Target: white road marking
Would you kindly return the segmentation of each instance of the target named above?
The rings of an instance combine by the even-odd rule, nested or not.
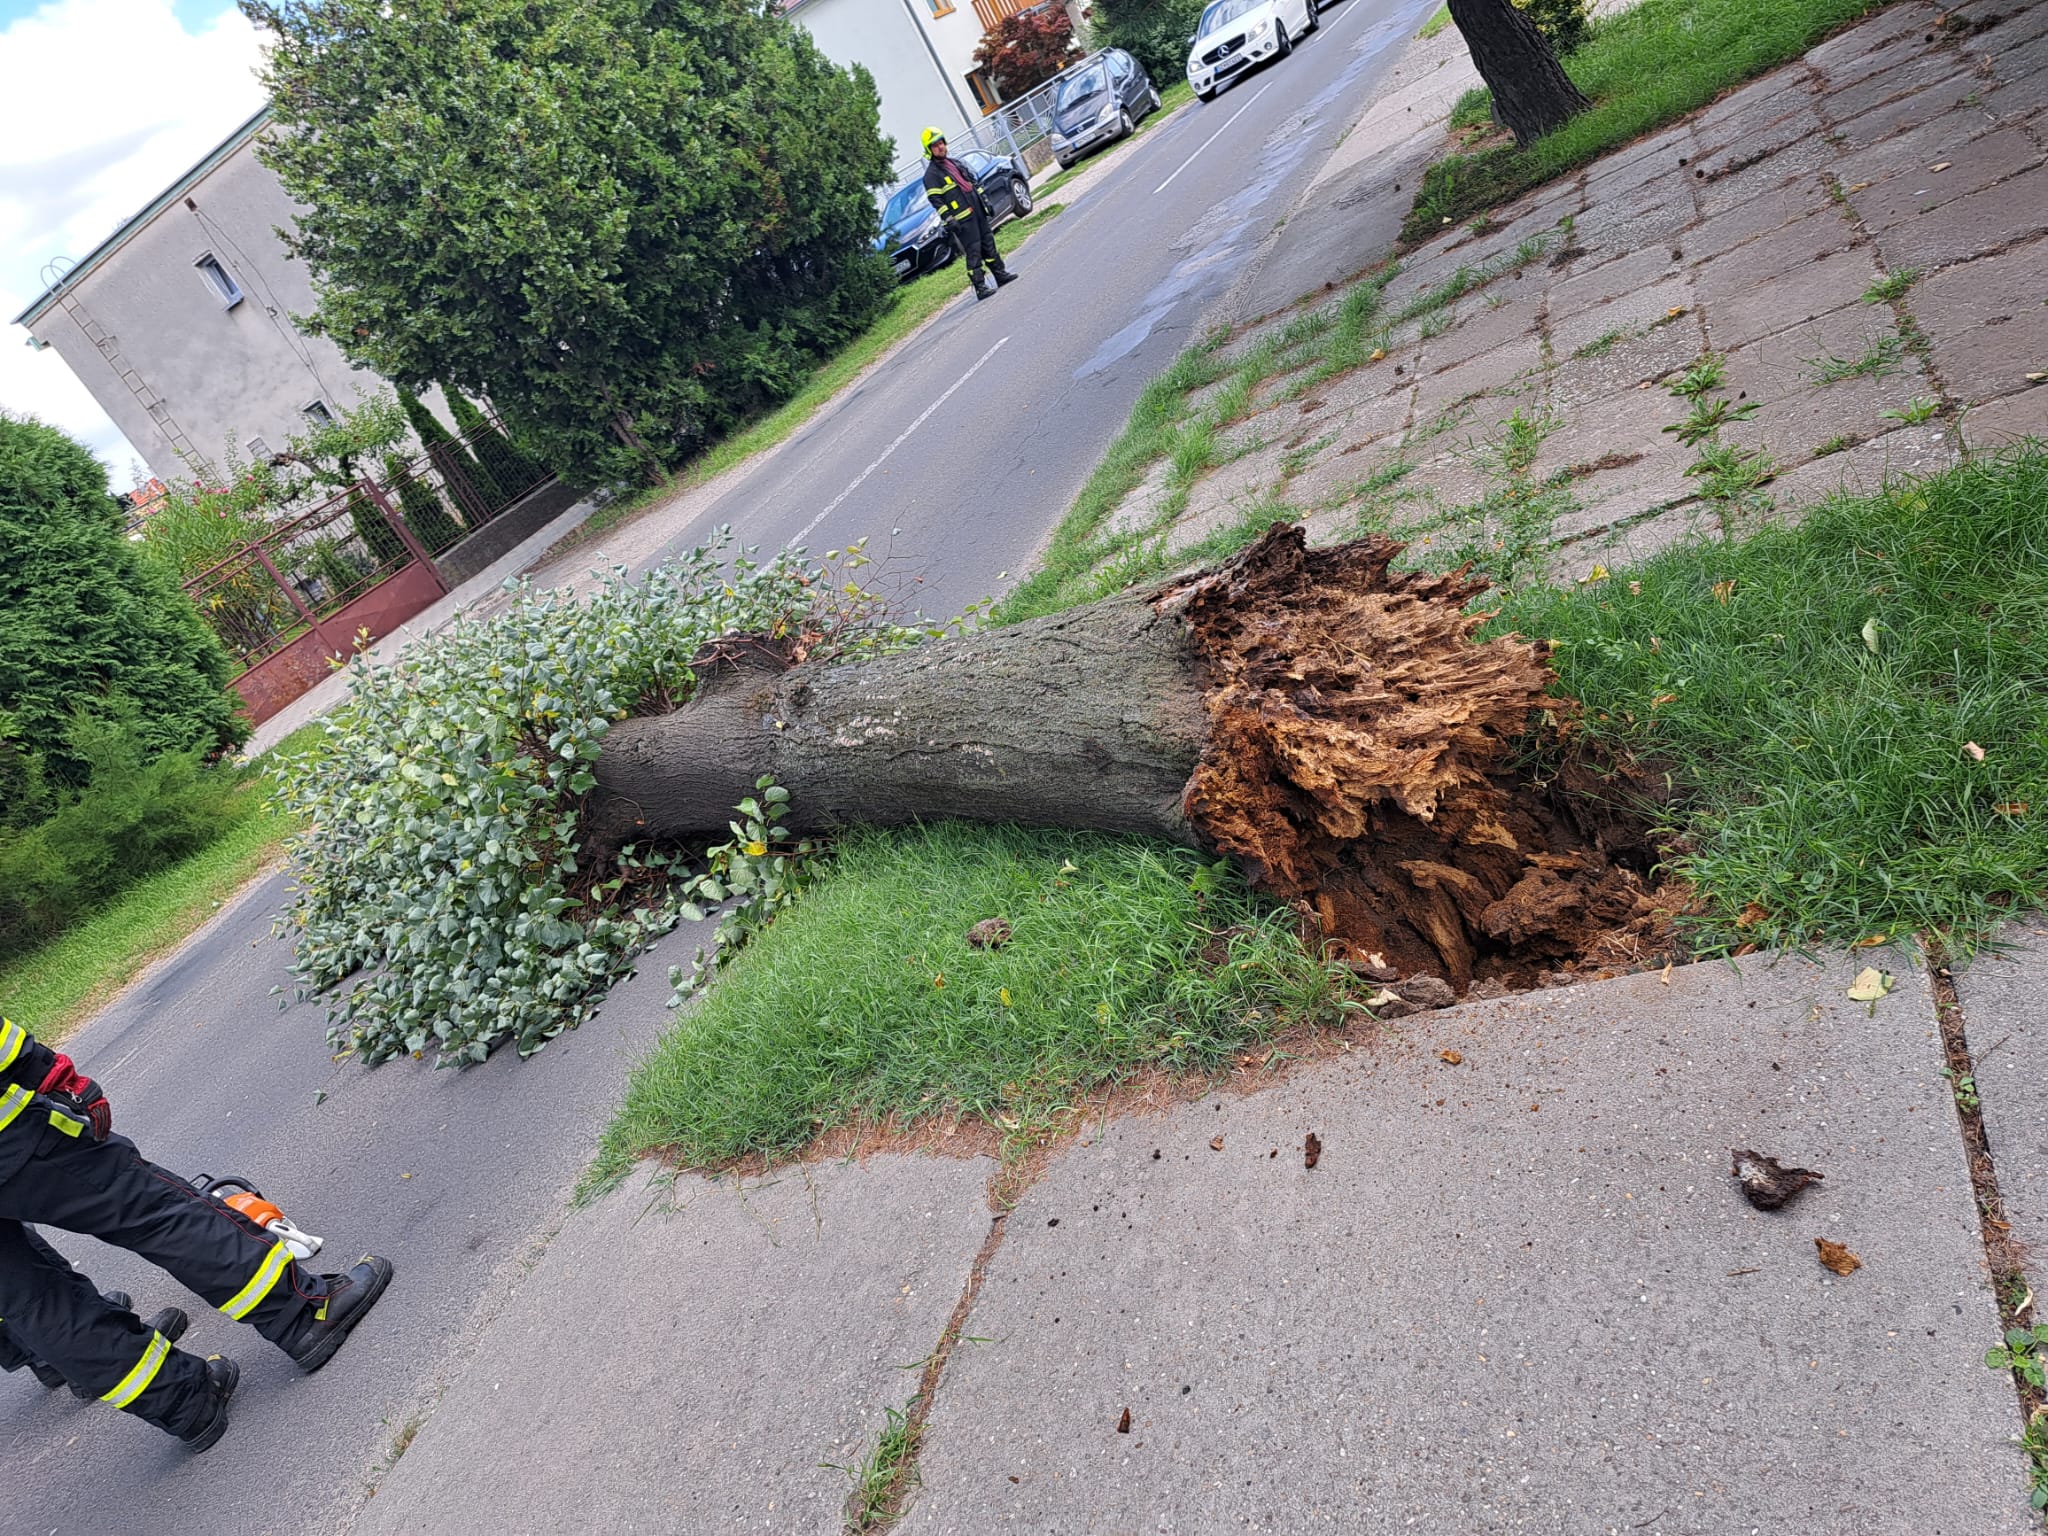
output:
[[[827,506],[787,542],[792,545],[802,542],[834,511],[841,505],[932,415],[980,370],[1011,337],[1006,336],[995,343],[952,385],[934,401],[872,462]]]
[[[1249,110],[1274,82],[1268,81],[1198,148],[1188,156],[1176,170],[1154,189],[1154,194],[1163,191],[1203,152],[1245,112]]]

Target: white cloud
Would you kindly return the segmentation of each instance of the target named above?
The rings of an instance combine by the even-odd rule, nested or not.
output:
[[[265,97],[253,74],[261,55],[256,30],[230,5],[187,32],[168,0],[57,0],[0,31],[0,327],[0,407],[34,414],[86,441],[109,465],[117,490],[128,485],[130,461],[140,458],[54,351],[31,352],[24,329],[5,324],[44,291],[46,265],[55,257],[81,258],[258,109]]]

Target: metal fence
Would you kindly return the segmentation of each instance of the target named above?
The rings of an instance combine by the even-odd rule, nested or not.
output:
[[[977,150],[1000,157],[1014,157],[1024,164],[1027,174],[1035,175],[1054,159],[1049,137],[1052,127],[1052,106],[1057,89],[1064,81],[1099,56],[1092,53],[1023,96],[1003,103],[960,131],[956,137],[949,135],[948,148],[955,153]],[[921,174],[925,160],[921,157],[900,164],[890,186],[890,190]]]
[[[256,667],[305,635],[326,635],[334,618],[416,563],[426,568],[419,586],[445,587],[431,561],[554,477],[520,453],[500,431],[488,424],[433,448],[376,478],[367,477],[310,509],[274,524],[261,537],[186,583],[187,594],[245,672]]]

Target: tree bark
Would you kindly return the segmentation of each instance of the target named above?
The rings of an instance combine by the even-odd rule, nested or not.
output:
[[[1333,956],[1393,974],[1437,973],[1460,991],[1481,975],[1528,981],[1537,970],[1653,925],[1640,870],[1652,860],[1642,827],[1606,796],[1581,794],[1591,775],[1573,768],[1536,781],[1517,767],[1532,722],[1566,716],[1541,645],[1509,637],[1474,644],[1469,604],[1484,582],[1391,568],[1400,546],[1384,539],[1310,551],[1299,527],[1279,526],[1222,568],[1029,623],[929,644],[895,656],[834,667],[790,663],[783,648],[753,637],[721,642],[698,659],[699,685],[687,704],[667,716],[622,722],[607,736],[584,826],[593,847],[719,833],[763,772],[789,789],[792,831],[949,818],[1142,833],[1226,854],[1315,925]]]
[[[1512,132],[1519,148],[1558,128],[1591,104],[1564,72],[1548,42],[1534,22],[1508,0],[1449,0],[1450,12],[1491,95],[1494,119]]]

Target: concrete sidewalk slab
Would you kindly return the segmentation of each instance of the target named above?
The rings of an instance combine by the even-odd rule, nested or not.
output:
[[[2012,1387],[1980,1362],[1998,1329],[1925,977],[1908,975],[1874,1008],[1843,996],[1863,958],[1705,965],[1416,1016],[1381,1041],[1248,1097],[1214,1097],[1154,1117],[1121,1119],[1057,1162],[1015,1209],[964,1333],[928,1420],[918,1493],[901,1532],[1507,1531],[1985,1535],[2030,1530]],[[1752,1210],[1729,1177],[1729,1147],[1749,1146],[1828,1175],[1784,1212]],[[1864,1268],[1840,1278],[1817,1263],[1816,1236],[1847,1244]],[[1320,1166],[1304,1168],[1305,1133],[1322,1138]]]
[[[2038,917],[2008,926],[2001,936],[2003,951],[1982,953],[1956,972],[1955,983],[1969,1039],[1985,1130],[2008,1217],[2018,1238],[2031,1249],[2030,1277],[2037,1288],[2048,1292],[2048,920]]]
[[[759,1179],[637,1176],[588,1211],[572,1213],[357,1519],[356,1532],[503,1533],[760,1531],[838,1536],[851,1478],[833,1466],[857,1465],[918,1386],[917,1363],[934,1348],[988,1232],[988,1160],[879,1156],[862,1163],[788,1168]]]

